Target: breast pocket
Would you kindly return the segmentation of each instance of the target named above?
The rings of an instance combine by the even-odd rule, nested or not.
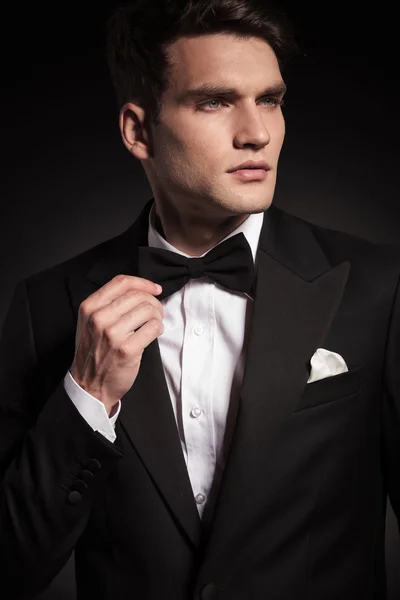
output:
[[[346,398],[350,398],[354,396],[359,392],[361,385],[364,368],[362,365],[345,372],[306,384],[305,388],[297,407],[294,412],[298,412],[302,410],[319,406]]]

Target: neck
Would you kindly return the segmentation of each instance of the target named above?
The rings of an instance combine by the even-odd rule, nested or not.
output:
[[[211,219],[206,216],[198,217],[200,216],[191,217],[177,212],[162,210],[156,204],[154,216],[154,221],[155,227],[159,234],[174,247],[188,255],[193,257],[201,255],[208,251],[220,242],[240,225],[248,218],[248,214],[233,215],[217,221]]]

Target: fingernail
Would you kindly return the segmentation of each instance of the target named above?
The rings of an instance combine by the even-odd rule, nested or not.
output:
[[[162,287],[158,284],[156,284],[156,287],[159,294],[162,290]]]

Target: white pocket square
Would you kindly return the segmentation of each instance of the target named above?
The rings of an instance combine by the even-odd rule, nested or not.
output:
[[[307,383],[311,383],[315,381],[336,375],[348,371],[348,368],[344,360],[340,354],[322,348],[318,348],[310,360],[311,366],[310,376]]]

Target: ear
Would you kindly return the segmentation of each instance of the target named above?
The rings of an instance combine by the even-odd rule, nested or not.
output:
[[[145,126],[145,110],[138,105],[133,103],[126,103],[121,107],[119,115],[119,125],[122,138],[124,145],[133,156],[141,160],[148,159],[150,155],[149,140]]]

